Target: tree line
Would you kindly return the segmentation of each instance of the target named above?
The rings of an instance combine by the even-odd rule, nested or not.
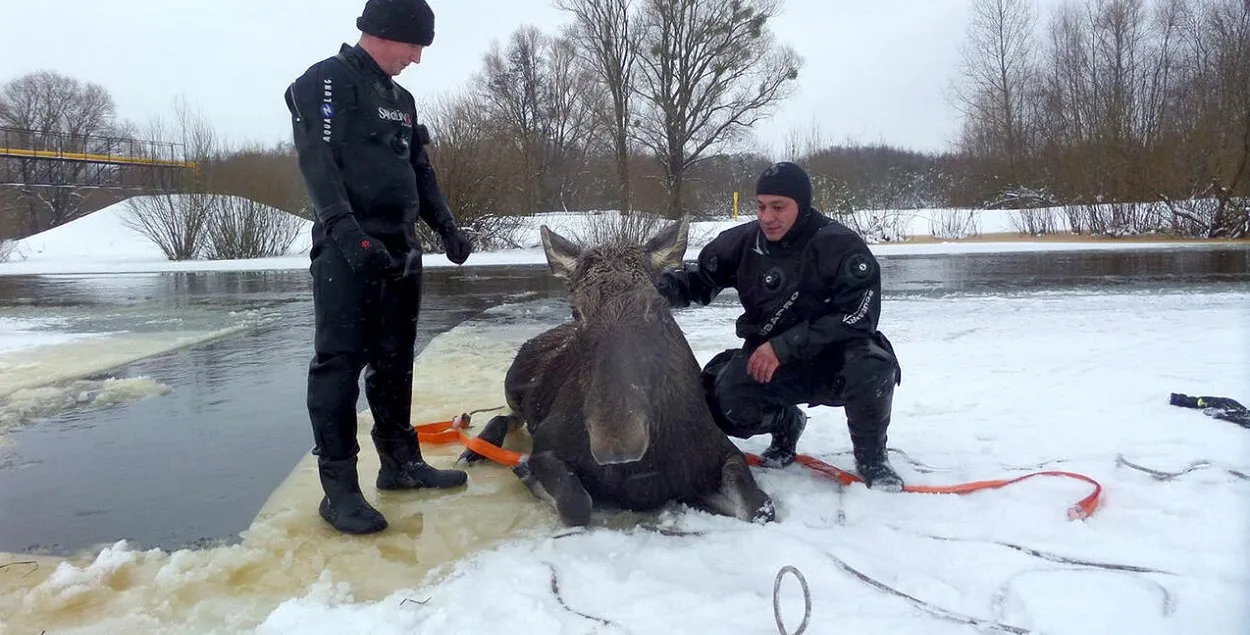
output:
[[[799,160],[814,177],[815,203],[827,213],[935,207],[1057,208],[1069,230],[1099,234],[1157,231],[1196,236],[1245,236],[1250,208],[1250,9],[1243,0],[1073,0],[1048,15],[1037,15],[1030,0],[970,0],[971,16],[949,97],[963,117],[959,142],[944,153],[923,153],[900,147],[828,143],[817,126],[792,131],[779,150],[764,147],[751,131],[796,89],[805,62],[770,29],[780,0],[554,0],[568,20],[554,33],[523,25],[491,47],[477,73],[453,94],[419,95],[419,116],[433,131],[432,158],[452,208],[481,241],[506,246],[508,229],[517,217],[550,211],[619,209],[665,216],[728,217],[734,191],[742,192],[750,215],[749,194],[758,173],[775,159]],[[61,132],[73,126],[118,134],[140,134],[139,126],[119,121],[106,89],[45,72],[0,86],[0,125]],[[269,147],[199,148],[195,152],[203,170],[186,189],[237,195],[308,218],[311,212],[289,143]],[[59,224],[99,206],[92,193],[0,187],[0,232],[21,236]],[[1020,224],[1022,232],[1043,233],[1056,224],[1029,214]]]
[[[971,162],[967,183],[973,198],[1014,206],[1021,197],[1072,206],[1114,203],[1109,218],[1073,218],[1081,230],[1112,233],[1137,221],[1135,202],[1163,202],[1176,229],[1196,235],[1247,235],[1245,198],[1250,185],[1250,4],[1242,0],[1089,0],[1064,4],[1049,15],[1037,15],[1030,0],[974,0],[960,71],[952,91],[964,117],[958,152]]]

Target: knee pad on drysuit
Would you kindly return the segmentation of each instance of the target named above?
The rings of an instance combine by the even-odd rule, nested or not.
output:
[[[873,341],[867,340],[864,345],[849,349],[846,353],[843,367],[839,374],[842,378],[840,394],[841,401],[845,403],[883,397],[897,382],[898,376],[896,359],[890,352]]]
[[[851,402],[880,396],[898,382],[899,376],[897,359],[889,350],[872,340],[860,340],[846,346],[841,353],[841,359],[830,363],[828,374],[814,380],[811,404],[841,407]]]

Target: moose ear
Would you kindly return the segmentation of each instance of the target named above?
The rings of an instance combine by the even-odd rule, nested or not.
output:
[[[571,277],[581,251],[578,246],[549,229],[545,224],[540,229],[544,250],[549,265],[555,277],[567,279]]]
[[[680,220],[670,225],[647,242],[644,247],[652,266],[659,271],[677,268],[681,266],[687,247],[689,223],[688,217],[683,216]]]

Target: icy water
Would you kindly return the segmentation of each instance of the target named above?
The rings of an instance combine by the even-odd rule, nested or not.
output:
[[[309,282],[306,271],[83,276],[0,277],[0,317],[37,321],[58,318],[53,328],[61,332],[122,333],[107,353],[88,346],[64,348],[78,358],[43,360],[49,368],[99,366],[87,377],[53,377],[52,390],[35,378],[11,375],[30,385],[17,392],[0,387],[0,551],[71,556],[126,538],[136,547],[171,549],[237,541],[264,503],[310,449],[311,437],[304,408],[305,373],[311,352],[312,322]],[[1119,292],[1244,290],[1250,286],[1250,250],[1243,247],[1190,247],[1158,250],[986,254],[882,257],[887,306],[890,296],[1030,295],[1042,292]],[[546,319],[558,319],[564,291],[542,265],[428,270],[417,347],[470,318],[503,325],[512,318],[508,311],[487,311],[502,304],[538,307]],[[169,342],[188,342],[175,350],[147,357],[143,351],[169,348]],[[454,372],[439,381],[458,382]],[[732,293],[717,302],[733,303]]]

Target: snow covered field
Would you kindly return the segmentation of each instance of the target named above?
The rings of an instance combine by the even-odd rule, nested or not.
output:
[[[365,574],[336,559],[294,560],[282,543],[172,553],[138,552],[119,542],[90,563],[65,564],[33,586],[19,583],[20,566],[0,574],[0,614],[29,629],[59,624],[55,632],[268,633],[561,632],[774,633],[773,577],[790,564],[804,574],[813,599],[809,633],[981,633],[957,620],[963,615],[1037,633],[1245,633],[1250,620],[1244,600],[1250,591],[1250,431],[1166,403],[1170,392],[1242,396],[1250,381],[1246,312],[1250,290],[1211,294],[956,296],[940,299],[897,299],[888,303],[882,326],[896,342],[905,367],[889,438],[896,466],[911,484],[940,484],[1016,476],[1041,469],[1071,470],[1095,478],[1106,488],[1102,507],[1088,521],[1067,520],[1066,507],[1089,492],[1089,485],[1068,479],[1038,478],[1002,489],[963,496],[876,493],[855,485],[844,490],[798,466],[758,474],[779,505],[779,521],[763,527],[673,508],[638,525],[566,534],[554,521],[378,597],[366,597],[345,581]],[[733,307],[715,306],[678,314],[701,363],[732,342]],[[848,442],[841,410],[816,408],[800,449],[838,465],[849,467]],[[440,337],[430,350],[455,368],[491,334],[481,324],[467,323]],[[790,578],[781,587],[783,613],[792,631],[804,613],[797,584]],[[256,588],[222,584],[257,569],[283,580]],[[944,612],[950,619],[862,581],[848,567]],[[408,558],[365,538],[352,547],[383,561]],[[1128,467],[1121,459],[1153,470],[1189,473],[1166,479]],[[741,443],[749,452],[763,449],[765,437]],[[482,386],[483,400],[497,401],[496,386]],[[303,523],[317,523],[311,500]]]
[[[799,466],[756,474],[778,503],[779,521],[762,527],[673,507],[631,525],[602,515],[591,530],[568,533],[551,522],[377,594],[348,581],[370,575],[361,562],[401,564],[414,556],[380,538],[323,540],[362,555],[356,560],[309,555],[281,541],[165,553],[116,544],[92,559],[58,564],[48,559],[34,574],[21,553],[0,556],[0,633],[346,633],[774,633],[773,582],[781,567],[795,566],[812,593],[809,634],[925,634],[995,632],[1244,635],[1250,626],[1250,430],[1167,404],[1169,392],[1250,398],[1250,288],[1235,284],[1220,292],[1085,293],[1052,292],[886,299],[881,326],[898,350],[904,368],[889,435],[895,467],[912,484],[947,484],[1058,469],[1089,475],[1105,487],[1102,507],[1088,520],[1068,520],[1065,509],[1090,491],[1085,483],[1049,477],[964,496],[877,493],[856,485],[843,489]],[[102,215],[86,234],[33,237],[24,247],[45,246],[23,261],[0,265],[0,273],[179,269],[142,253]],[[677,313],[700,362],[737,343],[732,332],[737,309],[727,302]],[[844,417],[839,409],[815,408],[799,450],[850,468]],[[455,369],[492,334],[490,325],[470,321],[439,337],[427,350],[428,364]],[[55,325],[0,318],[0,357],[56,340]],[[797,583],[790,577],[781,586],[780,610],[791,633],[805,612]],[[874,245],[874,251],[991,249],[980,244]],[[87,236],[112,239],[111,247],[67,261],[67,250],[89,243]],[[539,250],[493,255],[501,262],[543,262]],[[483,402],[498,402],[498,385],[479,386]],[[1004,243],[1002,249],[1054,248],[1053,244]],[[262,267],[265,263],[207,263],[213,268]],[[747,451],[762,451],[767,438],[740,442]],[[275,265],[306,267],[306,256],[293,256]],[[315,505],[308,504],[303,522],[316,526]]]
[[[114,273],[183,271],[304,269],[308,268],[309,222],[305,222],[288,256],[245,260],[199,260],[169,262],[153,243],[124,224],[129,203],[123,201],[70,223],[18,241],[12,259],[0,263],[0,275]],[[972,253],[1030,251],[1110,250],[1149,248],[1158,244],[1138,241],[1076,242],[1011,240],[999,242],[964,242],[942,241],[907,244],[887,243],[872,245],[873,252],[882,255],[917,253]],[[552,213],[535,216],[520,233],[521,249],[474,253],[466,264],[475,266],[544,263],[539,232],[539,225],[546,224],[556,231],[575,237],[587,227],[587,214]],[[907,236],[929,238],[932,223],[952,214],[967,214],[966,210],[928,209],[902,211],[900,225]],[[755,218],[752,211],[736,220],[692,222],[688,258],[694,258],[700,249],[720,231]],[[982,234],[1009,234],[1015,232],[1009,209],[975,211]],[[453,266],[441,253],[424,254],[425,267]],[[1201,247],[1199,243],[1178,243],[1178,246]]]

